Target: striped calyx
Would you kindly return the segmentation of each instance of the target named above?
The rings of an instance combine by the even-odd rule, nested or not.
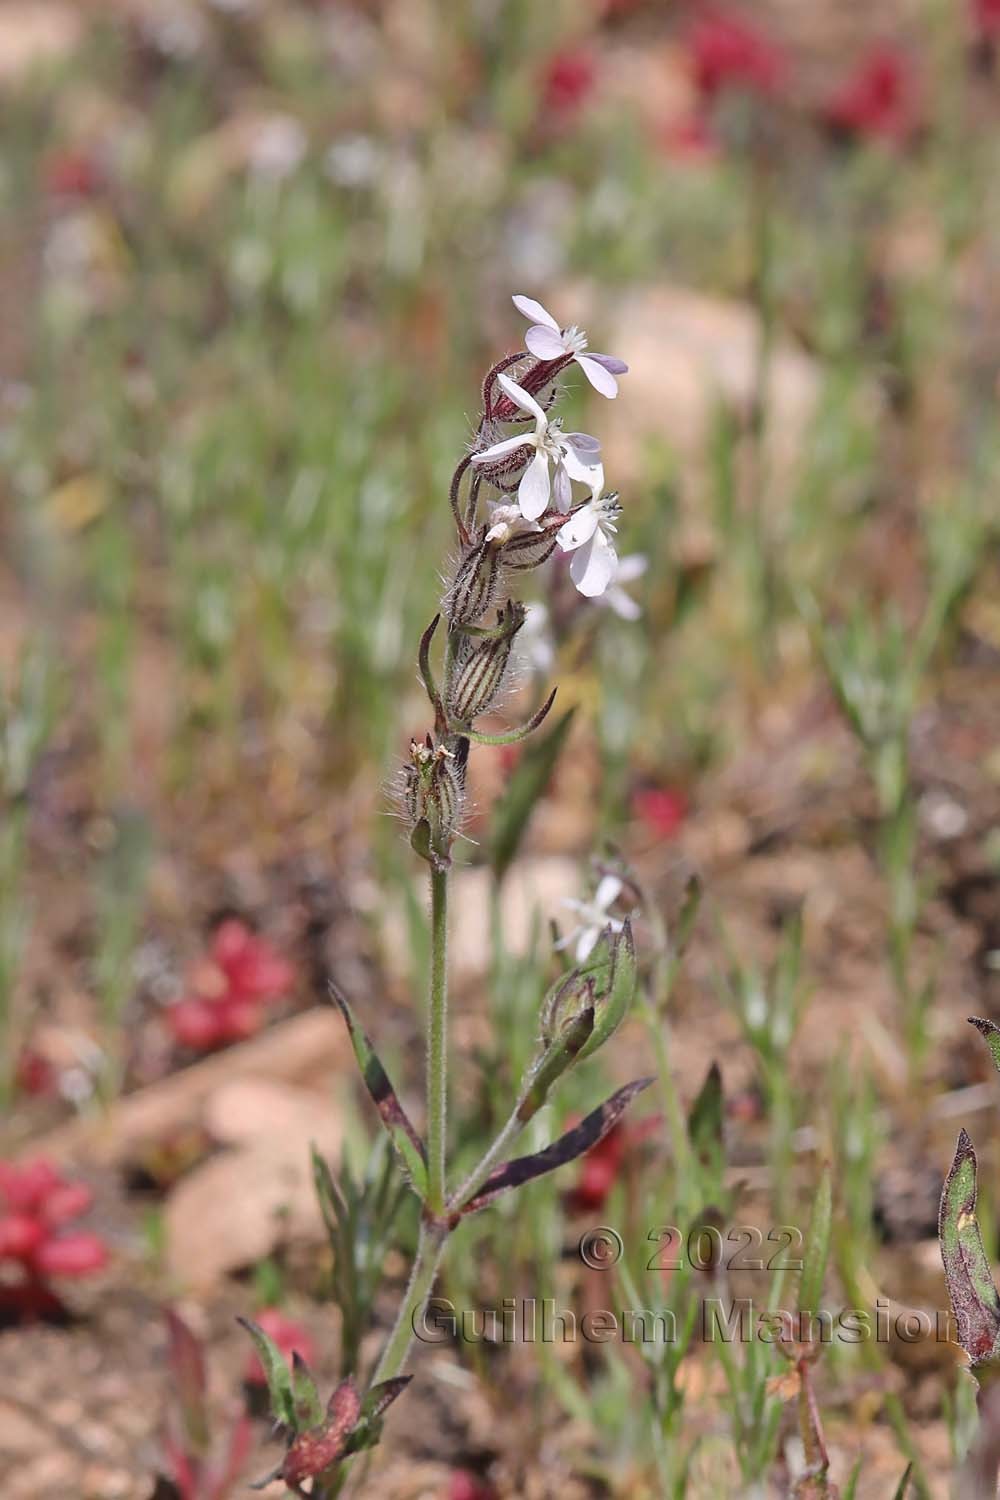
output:
[[[492,707],[500,694],[509,663],[514,640],[524,623],[526,611],[522,604],[509,600],[499,612],[495,628],[481,631],[464,631],[457,633],[453,662],[447,689],[447,706],[452,719],[458,724],[469,724]]]

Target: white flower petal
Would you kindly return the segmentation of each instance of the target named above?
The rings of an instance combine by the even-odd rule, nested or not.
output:
[[[576,360],[591,385],[601,394],[610,399],[614,399],[618,393],[618,384],[614,376],[601,364],[585,355],[577,355]]]
[[[579,592],[586,597],[597,597],[603,594],[614,578],[617,565],[617,557],[614,548],[602,531],[597,530],[588,544],[575,552],[570,564],[571,577]]]
[[[599,514],[596,507],[589,503],[577,510],[557,534],[557,543],[563,551],[572,551],[585,545],[592,539],[598,528]]]
[[[541,452],[537,452],[521,479],[518,491],[518,497],[522,515],[528,520],[535,520],[544,513],[548,506],[550,493],[549,462],[547,456]]]
[[[624,590],[614,585],[607,589],[603,597],[603,602],[620,618],[628,622],[633,622],[640,618],[642,612],[639,604],[628,595]]]
[[[633,554],[619,560],[616,582],[621,585],[635,581],[644,576],[648,568],[648,558],[642,554]]]
[[[586,455],[596,456],[600,454],[601,448],[600,440],[586,433],[572,432],[564,435],[564,440],[582,457]]]
[[[594,899],[596,906],[605,910],[620,896],[624,884],[620,878],[612,874],[606,874],[601,879],[596,890]]]
[[[565,342],[560,334],[540,325],[533,325],[525,334],[525,345],[529,352],[542,361],[552,361],[564,357],[568,351]]]
[[[506,394],[515,405],[535,418],[537,427],[542,431],[547,425],[547,418],[542,408],[528,392],[504,374],[500,373],[497,377],[498,382]]]
[[[562,446],[562,455],[561,464],[570,479],[593,486],[597,478],[597,471],[601,469],[600,461],[595,461],[593,455],[581,455],[565,441]]]
[[[522,434],[501,441],[482,451],[472,456],[471,463],[477,465],[491,462],[509,453],[522,446],[534,446],[534,434]]]
[[[563,460],[556,465],[553,489],[553,502],[556,509],[562,512],[568,511],[572,503],[572,491],[569,474]]]
[[[522,295],[513,295],[512,300],[513,304],[522,315],[536,323],[551,329],[559,333],[560,329],[556,321],[540,303],[533,299]]]
[[[589,927],[581,930],[578,939],[575,954],[577,963],[583,963],[589,956],[593,950],[600,936],[600,929]]]

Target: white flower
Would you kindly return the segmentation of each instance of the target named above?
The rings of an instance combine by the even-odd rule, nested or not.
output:
[[[500,503],[491,506],[489,518],[490,527],[486,534],[485,541],[496,542],[502,545],[516,536],[531,533],[541,533],[543,529],[536,521],[530,521],[525,518],[517,505]]]
[[[600,605],[608,607],[623,620],[633,621],[639,618],[641,614],[640,606],[625,590],[623,585],[635,581],[644,575],[648,566],[648,559],[642,554],[634,554],[619,560],[614,581],[599,600]]]
[[[609,910],[623,890],[623,881],[615,875],[607,874],[602,877],[590,902],[567,898],[561,903],[574,911],[580,920],[574,930],[556,944],[556,948],[565,948],[575,944],[575,956],[577,963],[583,963],[589,956],[606,928],[610,926],[613,933],[618,934],[623,930],[624,921],[609,916]]]
[[[496,378],[504,392],[517,407],[535,419],[535,431],[502,440],[472,457],[473,465],[491,464],[522,447],[533,447],[535,452],[520,481],[518,495],[521,514],[529,521],[535,521],[546,511],[553,496],[557,510],[568,510],[572,500],[571,481],[576,480],[599,490],[603,485],[603,469],[599,461],[600,445],[596,438],[580,433],[563,434],[558,421],[550,422],[544,410],[530,394],[503,373]],[[554,486],[550,478],[550,465],[555,465]]]
[[[621,510],[616,493],[601,497],[596,492],[592,499],[577,509],[557,534],[556,539],[562,551],[574,553],[570,563],[571,577],[578,591],[586,597],[596,597],[604,594],[615,578],[618,568],[618,557],[611,539],[617,530],[615,521]]]
[[[525,337],[525,347],[537,358],[544,361],[553,361],[569,356],[576,361],[592,386],[601,394],[610,399],[618,395],[618,387],[615,376],[628,372],[628,364],[613,356],[587,352],[588,342],[586,333],[575,325],[562,329],[548,311],[534,299],[521,295],[514,295],[512,300],[516,308],[527,318],[534,320]]]
[[[302,125],[291,115],[277,114],[263,119],[256,129],[250,145],[249,160],[252,171],[260,177],[277,182],[291,176],[296,170],[305,156],[308,146],[308,140]]]

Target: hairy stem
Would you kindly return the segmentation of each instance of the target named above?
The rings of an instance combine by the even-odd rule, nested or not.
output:
[[[427,1061],[427,1113],[428,1186],[427,1207],[432,1216],[440,1216],[445,1208],[446,1178],[447,1057],[447,871],[434,869],[431,873],[431,964]]]
[[[448,1232],[443,1226],[423,1224],[408,1286],[399,1310],[394,1327],[371,1380],[372,1385],[394,1378],[401,1373],[415,1337],[415,1324],[430,1295],[442,1256]]]

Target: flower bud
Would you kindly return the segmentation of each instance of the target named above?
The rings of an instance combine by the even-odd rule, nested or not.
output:
[[[462,557],[453,581],[444,598],[442,606],[444,614],[452,625],[475,624],[490,607],[496,593],[500,563],[499,550],[484,535],[467,548]]]
[[[620,1024],[634,996],[637,979],[637,968],[634,944],[630,925],[626,920],[621,931],[615,934],[610,926],[605,929],[587,960],[554,985],[543,1003],[541,1025],[543,1041],[550,1045],[559,1042],[583,1011],[594,1010],[594,1024],[577,1055],[582,1058],[597,1050]]]
[[[524,623],[526,611],[522,604],[509,600],[499,614],[496,628],[479,634],[459,633],[447,693],[447,705],[452,718],[460,724],[468,724],[491,708],[501,692],[515,637]]]
[[[411,741],[410,762],[403,772],[403,795],[406,813],[411,827],[411,844],[416,851],[436,865],[449,863],[451,845],[461,820],[464,797],[464,754],[462,748],[468,741],[456,740],[454,745],[436,744],[429,732],[423,742]]]
[[[637,975],[635,955],[630,926],[627,921],[618,933],[607,927],[587,960],[555,983],[543,1003],[541,1018],[541,1048],[522,1084],[517,1117],[525,1124],[542,1107],[554,1083],[577,1062],[599,1049],[620,1023],[633,997]]]

